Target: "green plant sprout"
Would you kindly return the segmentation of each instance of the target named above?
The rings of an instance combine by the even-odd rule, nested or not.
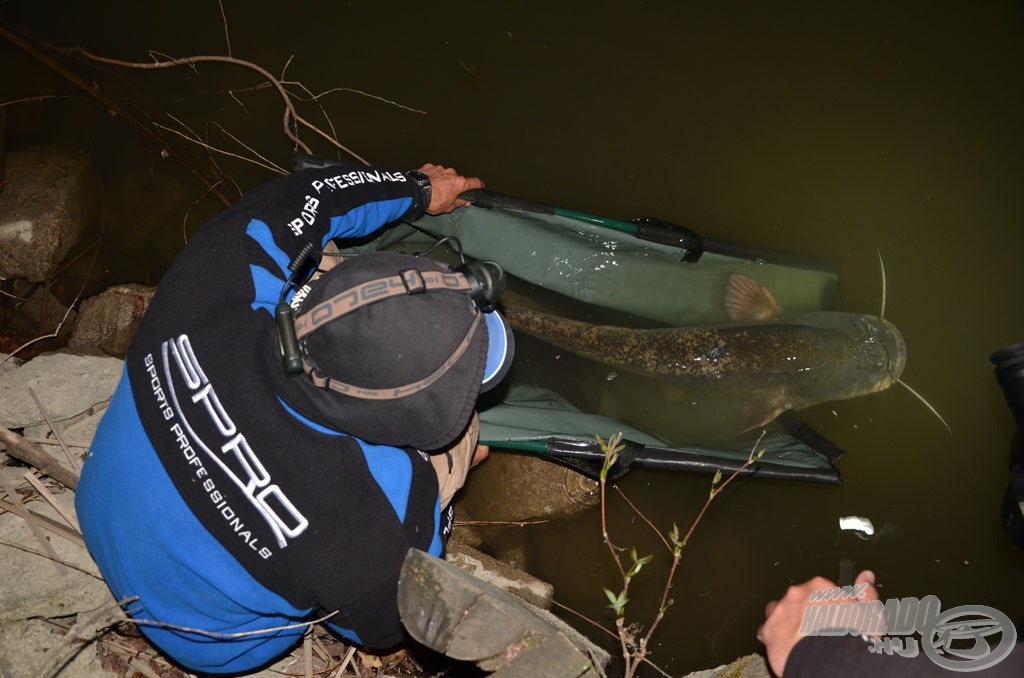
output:
[[[628,560],[623,557],[627,549],[615,545],[609,534],[607,524],[607,474],[616,462],[623,447],[621,432],[605,440],[597,435],[597,440],[605,458],[599,476],[602,537],[618,569],[622,584],[618,593],[607,587],[603,590],[616,617],[616,630],[624,663],[624,678],[633,678],[642,663],[649,663],[647,657],[650,640],[673,601],[669,596],[683,551],[712,502],[738,475],[761,458],[765,450],[757,449],[766,432],[762,431],[761,435],[755,443],[746,461],[723,480],[723,474],[720,469],[714,475],[708,497],[684,536],[680,537],[680,530],[674,522],[666,536],[620,492],[632,509],[646,522],[662,541],[672,556],[670,569],[665,581],[658,610],[646,631],[638,624],[627,622],[627,608],[631,583],[644,567],[653,561],[654,555],[638,556],[635,547],[628,550]]]

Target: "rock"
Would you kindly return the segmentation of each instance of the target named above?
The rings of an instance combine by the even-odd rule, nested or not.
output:
[[[86,300],[82,303],[77,321],[68,342],[68,349],[84,353],[102,353],[122,359],[127,352],[128,346],[155,292],[155,287],[127,284],[112,287],[99,295]]]
[[[24,361],[17,357],[4,353],[0,353],[0,376],[16,369],[22,365]]]
[[[0,518],[0,539],[6,544],[21,544],[26,549],[6,548],[1,550],[3,576],[0,580],[0,622],[18,621],[36,617],[47,618],[64,617],[103,606],[111,602],[112,597],[81,539],[70,536],[68,524],[52,506],[33,492],[35,498],[10,511],[10,497],[1,504],[7,510]],[[28,487],[23,478],[24,468],[5,467],[0,470],[3,475],[1,487]],[[50,490],[54,499],[74,519],[74,494],[68,491]],[[36,535],[22,516],[27,514],[37,525],[37,532],[47,540],[47,545],[39,543]],[[48,545],[64,565],[48,559],[43,555]],[[56,525],[51,530],[45,525]]]
[[[751,654],[739,658],[727,664],[711,669],[699,671],[688,674],[683,678],[770,678],[774,675],[770,671],[764,657],[758,654]]]
[[[0,424],[10,429],[19,429],[46,425],[46,420],[28,389],[32,389],[54,422],[67,422],[104,406],[111,396],[122,373],[122,361],[112,357],[78,356],[65,353],[52,353],[39,356],[15,370],[0,375]]]
[[[553,597],[553,585],[534,577],[523,571],[510,566],[467,545],[450,540],[446,556],[446,560],[468,573],[502,590],[517,596],[534,606],[546,610],[550,609]]]
[[[47,652],[63,641],[63,631],[46,620],[37,619],[0,623],[0,675],[4,678],[39,678],[37,668]],[[96,645],[90,645],[77,654],[54,678],[97,678],[116,675],[103,670],[98,655]]]
[[[76,315],[74,311],[69,311],[50,291],[47,285],[29,283],[23,279],[12,280],[9,290],[12,295],[26,301],[14,304],[14,309],[5,325],[5,330],[28,340],[59,331],[56,341],[61,342],[66,339]],[[47,344],[40,344],[44,349]]]
[[[496,449],[485,462],[473,471],[472,482],[467,483],[459,500],[473,518],[480,521],[515,522],[542,519],[556,520],[571,517],[599,503],[598,483],[567,467],[534,455],[511,453]]]
[[[90,157],[84,153],[57,146],[45,146],[7,153],[5,170],[6,182],[0,207],[0,278],[23,278],[36,282],[45,280],[76,244],[86,226],[95,221],[99,213],[100,183]]]

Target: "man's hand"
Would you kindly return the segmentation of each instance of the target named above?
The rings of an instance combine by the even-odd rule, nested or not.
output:
[[[810,602],[809,598],[813,590],[838,588],[834,582],[823,577],[815,577],[801,584],[790,586],[783,598],[777,601],[772,601],[767,604],[765,610],[766,621],[758,630],[757,639],[765,644],[769,664],[776,675],[781,677],[791,650],[802,637],[801,627],[806,609],[811,606],[847,604],[880,600],[875,585],[875,576],[869,569],[858,574],[854,585],[864,585],[861,597],[843,601],[820,601]],[[872,624],[877,624],[878,620],[866,620]],[[813,631],[818,629],[802,629],[806,631]]]
[[[431,200],[426,212],[432,215],[437,215],[453,211],[454,209],[468,205],[467,201],[458,199],[459,195],[467,190],[484,188],[484,183],[478,178],[469,178],[461,176],[454,169],[428,163],[419,168],[431,181]]]

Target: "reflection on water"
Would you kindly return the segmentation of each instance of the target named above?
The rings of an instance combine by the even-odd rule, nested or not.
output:
[[[992,350],[1024,339],[1019,290],[1023,290],[1024,138],[1019,77],[1024,60],[1019,34],[1024,14],[1018,3],[863,4],[803,10],[773,3],[717,3],[699,7],[663,2],[587,6],[532,3],[494,6],[463,2],[401,6],[318,2],[227,7],[234,53],[279,72],[293,54],[287,73],[316,93],[343,86],[403,104],[405,109],[351,92],[337,92],[322,100],[344,141],[375,162],[410,167],[433,160],[479,176],[502,192],[621,218],[650,214],[725,239],[840,259],[839,310],[875,314],[881,302],[876,250],[884,256],[888,274],[887,316],[903,331],[910,352],[905,377],[950,420],[952,435],[901,389],[809,409],[804,416],[849,453],[839,464],[846,484],[835,488],[766,481],[739,481],[718,499],[687,549],[668,618],[656,639],[654,660],[673,674],[712,666],[759,647],[753,637],[766,600],[815,573],[838,578],[868,565],[877,571],[883,596],[936,594],[946,607],[969,603],[995,606],[1016,620],[1024,617],[1024,555],[1008,545],[998,521],[1012,422],[986,358]],[[58,94],[63,97],[7,107],[8,148],[67,138],[91,148],[106,183],[102,256],[93,278],[154,282],[187,236],[220,206],[148,142],[7,44],[0,45],[4,99]],[[202,137],[244,153],[217,125],[283,164],[291,150],[280,129],[280,102],[249,89],[256,79],[224,67],[202,67],[199,72],[144,74],[68,61],[69,66],[150,115],[169,108]],[[97,53],[145,61],[149,49],[176,55],[226,52],[217,4],[195,0],[167,4],[78,6],[7,1],[0,10],[56,44],[85,46]],[[615,584],[601,544],[596,510],[569,523],[522,530],[535,572],[555,583],[558,600],[608,624],[601,588]],[[689,431],[687,399],[564,356],[544,369],[582,400],[681,439]],[[622,481],[625,491],[659,527],[687,524],[707,494],[708,478],[639,471]],[[617,501],[610,513],[617,540],[656,555],[664,552],[641,521]],[[883,529],[867,542],[839,532],[837,520],[861,514]],[[267,172],[218,156],[223,168],[245,186],[270,177]],[[654,604],[658,561],[634,590],[634,611]]]

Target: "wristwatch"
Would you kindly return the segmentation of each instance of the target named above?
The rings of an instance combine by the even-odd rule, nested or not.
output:
[[[419,186],[422,191],[424,198],[424,212],[430,207],[432,191],[430,178],[425,174],[418,170],[413,170],[405,173],[407,177]]]

